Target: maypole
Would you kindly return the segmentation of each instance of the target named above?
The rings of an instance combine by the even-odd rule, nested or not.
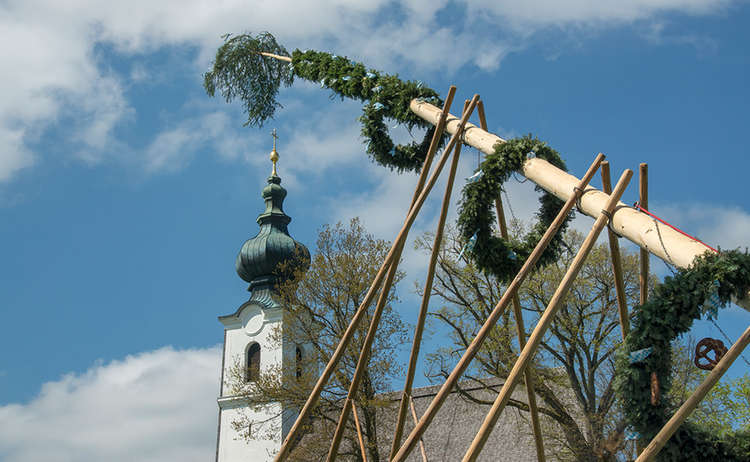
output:
[[[390,458],[395,461],[405,460],[478,350],[488,331],[493,328],[525,277],[537,263],[541,267],[555,260],[560,252],[559,230],[564,229],[572,206],[597,221],[575,260],[580,266],[599,232],[607,225],[615,273],[620,272],[617,236],[625,238],[642,248],[641,278],[645,282],[649,252],[679,269],[674,276],[665,278],[647,302],[643,287],[640,307],[628,314],[621,285],[617,285],[623,344],[615,359],[616,389],[622,399],[626,421],[647,439],[655,438],[638,461],[651,460],[660,450],[665,460],[701,460],[702,454],[713,454],[729,460],[746,462],[747,458],[730,438],[716,439],[689,423],[681,427],[686,417],[750,341],[747,331],[677,414],[667,423],[668,405],[658,399],[660,391],[669,392],[671,340],[688,331],[694,319],[714,315],[731,300],[750,312],[750,255],[737,251],[720,252],[670,226],[647,210],[646,167],[641,163],[640,204],[631,208],[618,200],[631,174],[628,170],[612,191],[608,166],[601,153],[581,180],[565,171],[565,164],[556,151],[531,136],[507,141],[487,131],[481,104],[479,108],[482,129],[466,120],[478,101],[476,94],[460,119],[447,113],[456,88],[451,87],[444,109],[438,93],[417,81],[405,81],[341,57],[322,52],[294,50],[290,55],[270,34],[226,36],[212,69],[205,74],[204,86],[212,97],[219,90],[226,100],[241,99],[248,113],[247,125],[261,125],[281,106],[275,99],[281,85],[290,86],[295,77],[319,83],[340,96],[363,102],[362,133],[370,159],[393,170],[422,170],[406,220],[363,301],[359,306],[275,458],[283,461],[301,436],[301,426],[315,404],[382,283],[387,294],[407,233],[454,147],[456,151],[443,205],[446,210],[461,144],[467,144],[488,155],[464,190],[458,223],[468,256],[479,269],[507,284],[505,293],[423,415],[418,420],[412,408],[415,426],[402,446],[400,440],[407,409],[411,402],[411,388],[420,346],[422,324],[428,308],[429,296],[422,303]],[[526,344],[523,331],[518,331],[522,352],[464,460],[475,460],[514,388],[526,370],[544,331],[578,270],[572,266]],[[546,191],[540,200],[539,221],[521,241],[508,240],[498,191],[513,172],[520,173]],[[378,301],[327,459],[334,462],[350,411],[356,413],[353,403],[377,328],[384,300]],[[427,130],[422,141],[398,146],[389,136],[387,120]],[[442,132],[452,135],[428,181],[432,157],[447,138]],[[587,185],[601,163],[604,192]],[[543,460],[543,446],[535,423],[538,460]],[[501,237],[495,233],[491,203],[495,205]],[[533,391],[527,374],[530,408],[534,414]],[[691,444],[695,453],[685,454],[679,447]],[[444,210],[437,233],[436,249],[444,222]],[[516,298],[514,306],[518,320],[522,320]],[[649,381],[652,392],[648,400]]]
[[[696,258],[712,250],[702,243],[691,239],[667,226],[663,226],[643,212],[619,202],[615,208],[611,222],[612,229],[618,234],[654,255],[679,268],[688,268]],[[531,158],[526,160],[520,173],[547,191],[564,201],[572,196],[579,179],[539,158]],[[471,123],[467,123],[463,135],[464,142],[486,154],[495,153],[495,146],[505,140]],[[608,194],[589,186],[579,201],[580,211],[593,218],[597,218],[609,198]],[[441,110],[430,103],[414,99],[410,105],[411,111],[429,123],[435,124],[439,118]],[[445,131],[454,135],[458,126],[458,118],[449,114]],[[735,300],[738,305],[750,312],[750,292],[741,300]]]

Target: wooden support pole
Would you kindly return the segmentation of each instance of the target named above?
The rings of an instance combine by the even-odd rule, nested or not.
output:
[[[440,124],[440,119],[431,142],[417,186],[419,193],[415,192],[416,201],[414,201],[410,209],[405,222],[393,243],[389,252],[374,279],[361,305],[359,306],[320,377],[314,386],[304,406],[283,442],[281,448],[273,461],[281,462],[291,449],[305,420],[316,404],[324,387],[341,359],[360,321],[366,312],[396,254],[398,247],[402,245],[415,218],[436,180],[446,160],[448,151],[456,141],[457,136],[453,136],[440,161],[441,163],[431,177],[427,187],[422,187],[425,178],[429,172],[429,166],[436,151],[445,126],[445,117]],[[446,99],[444,113],[446,116],[455,93],[456,88],[451,86]]]
[[[617,235],[610,229],[608,229],[608,238],[615,284],[621,330],[623,341],[629,332],[629,318],[622,266],[621,254]],[[607,194],[611,194],[612,190],[610,176],[609,165],[608,161],[604,161],[601,166],[601,170],[603,191]]]
[[[397,265],[405,239],[405,234],[394,251],[396,255],[392,261],[388,276],[381,292],[379,300],[375,309],[366,335],[349,389],[346,401],[341,413],[337,428],[332,441],[328,456],[328,461],[333,462],[336,457],[341,438],[351,407],[346,404],[353,400],[368,364],[372,344],[374,340],[382,313],[387,300],[387,296],[393,279],[395,275]],[[451,139],[445,149],[428,182],[421,192],[408,217],[403,229],[408,235],[408,230],[425,200],[438,178],[451,152],[460,140],[460,129]],[[475,94],[462,118],[462,122],[466,123],[480,96]]]
[[[411,413],[415,426],[418,422],[418,419],[415,408],[413,397],[409,395],[409,401]],[[426,455],[426,450],[423,439],[421,437],[419,442],[420,446],[420,451],[422,456],[423,462],[428,462],[427,453]]]
[[[456,145],[444,195],[441,210],[433,244],[419,312],[415,328],[404,387],[401,398],[394,435],[392,442],[390,456],[394,456],[400,446],[406,417],[419,355],[431,294],[437,260],[439,255],[448,211],[461,150],[461,143]],[[464,114],[469,104],[468,99],[464,106]]]
[[[365,447],[358,415],[356,407],[352,401],[352,412],[354,417],[357,434],[363,462],[367,462],[366,448]]]
[[[647,462],[653,460],[682,423],[686,420],[707,394],[716,384],[723,375],[742,352],[750,343],[750,327],[748,327],[689,398],[683,404],[659,432],[637,459],[636,462]]]
[[[661,226],[658,231],[655,223],[649,216],[623,203],[618,203],[613,216],[612,225],[618,234],[653,254],[681,268],[687,268],[695,258],[710,250],[706,246],[687,237],[668,227]],[[539,158],[531,158],[524,163],[522,174],[544,189],[562,200],[566,200],[575,193],[573,189],[578,179]],[[472,124],[467,124],[463,138],[468,144],[487,154],[493,153],[495,144],[506,141]],[[593,189],[585,194],[581,201],[581,209],[584,214],[596,218],[609,197],[606,193]],[[426,102],[414,99],[409,106],[416,115],[433,124],[438,120],[440,109]],[[445,129],[449,133],[454,133],[458,119],[450,115]],[[741,300],[735,300],[738,305],[750,312],[750,292]]]
[[[648,251],[640,248],[640,273],[639,277],[640,289],[640,304],[641,306],[645,304],[648,298],[648,281],[650,269],[649,264],[650,255]],[[642,208],[648,210],[648,165],[642,162],[639,166],[639,203]]]
[[[514,295],[542,254],[575,204],[576,200],[587,185],[595,173],[604,156],[599,154],[588,170],[583,178],[577,185],[578,189],[565,203],[522,267],[480,329],[474,339],[469,345],[460,360],[439,390],[418,423],[409,435],[391,462],[401,462],[406,459],[433,419],[435,415],[455,386],[458,380],[478,352],[482,344],[502,314]]]
[[[533,385],[532,371],[527,368],[524,372],[524,381],[527,394],[532,430],[534,435],[537,458],[538,462],[545,462],[546,459],[544,449],[543,438],[536,399],[536,394]],[[526,343],[526,335],[522,311],[519,297],[517,293],[513,295],[512,304],[516,325],[517,334],[519,342],[519,348],[523,349]],[[498,224],[502,238],[506,240],[510,240],[500,194],[499,193],[495,203]],[[487,124],[483,104],[481,99],[478,106],[478,113],[480,121],[480,125],[483,130],[487,130]],[[608,161],[602,161],[602,167]]]
[[[632,175],[632,170],[626,170],[622,175],[608,201],[593,226],[552,297],[546,309],[513,367],[493,405],[463,459],[464,462],[472,462],[476,460],[485,444],[500,415],[504,409],[523,371],[527,368],[562,302],[573,283],[602,230],[607,224],[608,218],[624,191]]]

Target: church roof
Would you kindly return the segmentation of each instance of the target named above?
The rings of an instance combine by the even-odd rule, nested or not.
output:
[[[250,283],[249,289],[260,286],[269,286],[299,269],[308,269],[310,262],[310,254],[307,247],[293,239],[288,232],[287,226],[292,219],[283,211],[283,202],[287,192],[281,185],[281,180],[276,171],[276,161],[278,157],[274,144],[274,149],[271,154],[271,158],[274,164],[272,174],[267,180],[267,185],[262,191],[262,196],[265,202],[265,211],[258,216],[257,221],[260,226],[258,234],[244,243],[236,259],[236,271],[242,279]],[[279,265],[285,262],[289,262],[284,268],[284,274],[280,273]]]

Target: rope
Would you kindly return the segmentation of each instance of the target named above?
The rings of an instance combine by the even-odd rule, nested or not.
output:
[[[517,221],[517,219],[514,213],[510,203],[509,197],[507,193],[504,189],[501,189],[502,192],[505,196],[508,207],[509,210],[514,221]]]
[[[612,222],[613,214],[608,211],[604,209],[601,210],[601,215],[604,215],[607,219],[607,225],[608,229],[612,232],[612,234],[619,238],[619,237],[623,237],[618,234],[612,226]],[[576,186],[574,189],[578,189]],[[580,196],[579,199],[580,201]]]
[[[640,206],[639,202],[635,202],[633,207],[644,213],[664,224],[683,235],[705,246],[714,252],[719,253],[716,249],[712,247],[700,240],[695,237],[688,234],[667,222]]]

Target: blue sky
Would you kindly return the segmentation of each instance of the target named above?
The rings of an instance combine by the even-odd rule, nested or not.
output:
[[[0,301],[0,455],[3,460],[134,460],[205,460],[213,452],[221,327],[215,316],[232,312],[247,298],[246,285],[234,272],[234,258],[244,240],[255,235],[264,181],[270,170],[271,128],[279,130],[279,172],[289,193],[285,205],[292,235],[311,247],[320,226],[359,215],[375,235],[392,240],[401,224],[416,176],[394,174],[366,159],[357,121],[359,105],[334,99],[317,86],[299,81],[279,95],[284,107],[263,129],[244,128],[241,108],[206,96],[200,82],[224,33],[269,30],[287,49],[324,49],[410,79],[418,79],[443,93],[454,83],[461,100],[479,92],[485,103],[490,131],[506,138],[532,133],[561,152],[572,173],[582,173],[598,151],[606,153],[616,173],[649,162],[651,210],[709,242],[729,249],[750,244],[750,200],[746,192],[750,150],[745,143],[750,102],[749,4],[731,0],[511,1],[412,1],[224,2],[219,7],[200,1],[66,2],[6,1],[0,8],[3,53],[0,62]],[[523,185],[513,185],[511,206],[519,217],[530,217],[537,197]],[[734,338],[748,323],[749,313],[732,307],[722,313],[721,326]],[[415,225],[416,234],[433,228],[439,193]],[[425,258],[410,251],[403,265],[417,278]],[[469,176],[476,163],[476,152],[465,148],[460,175]],[[400,290],[407,303],[414,300],[408,283]],[[632,186],[623,200],[633,203],[637,193]],[[585,230],[591,223],[586,217],[575,225]],[[654,261],[654,269],[664,274],[664,265]]]

